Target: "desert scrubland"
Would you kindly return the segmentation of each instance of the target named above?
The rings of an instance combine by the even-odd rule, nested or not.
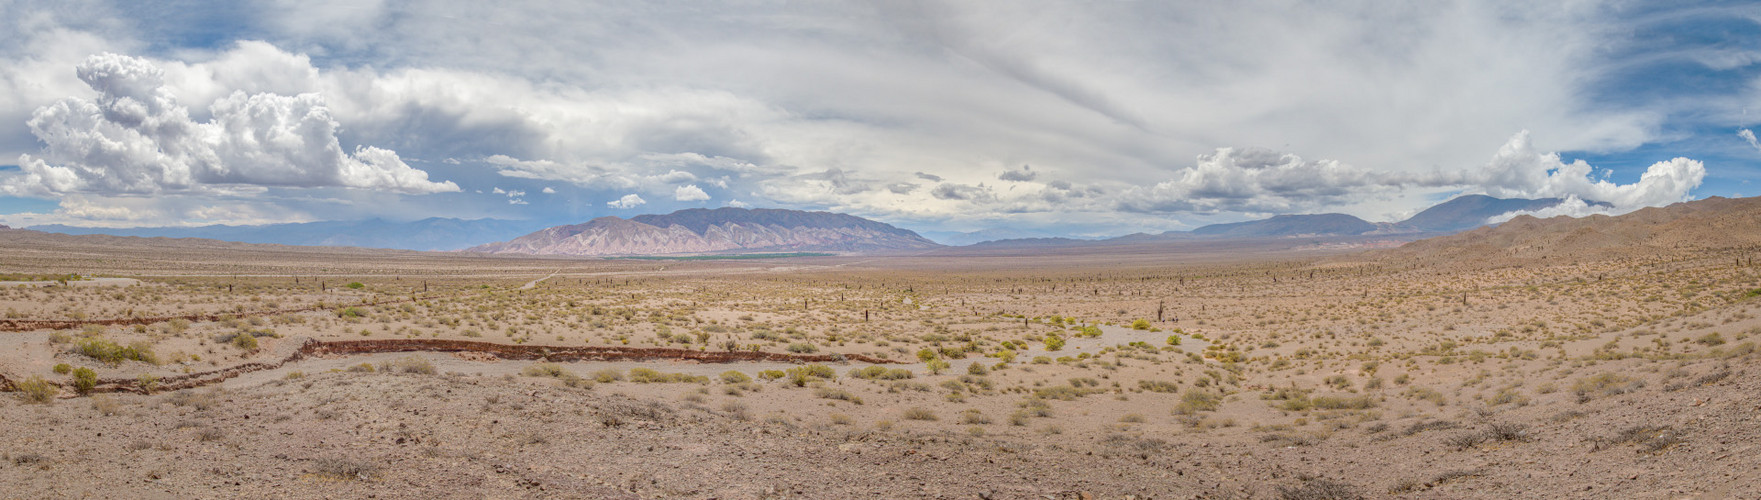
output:
[[[1761,378],[1755,373],[1761,302],[1756,202],[1714,199],[1613,218],[1516,220],[1502,226],[1366,252],[1354,245],[1301,245],[1245,250],[1195,244],[1123,245],[1082,251],[945,249],[909,254],[735,260],[542,258],[296,247],[10,232],[0,236],[0,266],[15,279],[40,281],[71,273],[135,280],[0,288],[0,371],[10,392],[0,400],[0,497],[188,497],[1031,498],[1749,498],[1761,496]],[[576,348],[613,348],[632,354],[595,360],[565,354]],[[441,340],[492,344],[510,349],[422,349]],[[689,353],[772,353],[763,359],[687,358]],[[359,353],[315,348],[345,342]]]

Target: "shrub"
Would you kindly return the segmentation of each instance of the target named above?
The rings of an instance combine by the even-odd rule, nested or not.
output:
[[[859,397],[845,391],[825,387],[821,387],[815,390],[815,396],[822,398],[847,401],[859,405],[863,404],[863,400]]]
[[[158,389],[159,377],[149,374],[144,373],[137,376],[137,386],[141,389],[142,393],[150,395],[154,393]]]
[[[786,347],[789,352],[801,354],[809,354],[817,352],[819,350],[816,345],[809,343],[792,343]]]
[[[596,382],[603,383],[610,383],[620,381],[624,379],[621,371],[615,369],[607,368],[594,372],[593,378]]]
[[[1597,375],[1578,379],[1573,384],[1573,391],[1582,399],[1586,400],[1594,396],[1610,396],[1627,393],[1642,388],[1645,384],[1644,380],[1609,372],[1605,372]]]
[[[21,400],[26,403],[43,404],[48,404],[52,402],[60,389],[39,376],[33,376],[15,384]]]
[[[73,382],[73,386],[76,392],[81,395],[89,394],[96,386],[98,378],[96,372],[88,368],[82,367],[77,369],[72,370]]]
[[[758,373],[758,378],[765,381],[771,381],[780,379],[786,376],[785,372],[778,370],[763,370]]]
[[[1131,328],[1135,330],[1149,330],[1152,326],[1150,322],[1145,319],[1137,319],[1131,324]]]
[[[1177,346],[1181,345],[1181,338],[1177,335],[1171,335],[1167,338],[1166,343],[1171,346]]]
[[[340,480],[366,480],[378,472],[378,467],[367,463],[338,458],[316,459],[314,466],[314,474],[323,477]]]
[[[152,351],[150,344],[143,342],[134,342],[126,346],[122,346],[112,341],[100,338],[87,338],[79,341],[74,348],[77,353],[112,366],[131,360],[145,362],[151,364],[157,364],[157,357]]]
[[[909,420],[930,421],[935,421],[939,419],[933,411],[920,407],[912,407],[903,413],[902,417]]]
[[[409,356],[397,360],[387,361],[381,365],[380,370],[389,373],[399,372],[403,373],[432,375],[436,373],[437,371],[433,364],[426,359],[414,356]]]
[[[259,345],[256,336],[248,332],[244,332],[234,336],[231,342],[233,346],[245,351],[254,351],[258,349]]]
[[[976,409],[969,409],[962,412],[961,419],[961,424],[972,425],[984,425],[992,423],[992,419],[981,411]]]
[[[1311,399],[1310,403],[1314,408],[1335,410],[1342,409],[1367,409],[1374,407],[1374,400],[1367,396],[1346,397],[1340,396],[1319,396]]]
[[[1140,389],[1152,392],[1161,393],[1173,393],[1178,391],[1178,386],[1174,383],[1165,381],[1145,380],[1140,380],[1139,385]]]
[[[1712,332],[1696,339],[1695,342],[1707,346],[1715,346],[1724,344],[1726,341],[1719,332]]]
[[[572,374],[561,366],[553,363],[542,363],[526,367],[521,371],[522,375],[532,377],[542,377],[561,378],[565,376],[572,376]]]
[[[741,384],[751,382],[751,377],[741,372],[733,370],[729,370],[720,374],[719,377],[724,383],[731,384]]]
[[[52,369],[53,373],[61,375],[66,375],[70,373],[73,367],[65,363],[55,365]]]
[[[708,377],[691,375],[682,373],[664,373],[652,369],[639,367],[629,370],[629,377],[632,382],[643,383],[694,383],[705,384],[709,383]]]
[[[900,368],[895,368],[889,369],[882,366],[874,365],[867,367],[858,369],[854,369],[849,372],[849,376],[853,378],[868,380],[901,380],[914,378],[914,374],[908,370]]]
[[[1066,341],[1062,337],[1055,334],[1047,334],[1044,339],[1045,347],[1047,351],[1060,351],[1065,345]]]
[[[357,318],[366,316],[367,314],[365,309],[351,306],[340,309],[337,312],[338,317],[345,318]]]
[[[1220,407],[1221,401],[1220,396],[1211,393],[1198,390],[1189,390],[1182,394],[1181,402],[1175,407],[1174,412],[1181,415],[1191,415],[1201,411],[1215,411]]]
[[[362,283],[358,282],[351,282],[346,285],[347,288],[358,290],[362,289],[366,286]]]
[[[933,374],[939,375],[943,371],[947,369],[951,366],[948,362],[941,359],[932,359],[926,362],[926,368]]]

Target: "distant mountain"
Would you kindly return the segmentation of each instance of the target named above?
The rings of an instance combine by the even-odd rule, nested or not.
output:
[[[993,241],[1008,240],[1050,238],[1059,237],[1054,234],[1045,232],[1018,229],[1007,227],[998,227],[966,232],[943,231],[939,232],[925,232],[921,234],[941,244],[953,246],[963,246]]]
[[[630,218],[602,217],[580,224],[551,227],[504,242],[481,245],[466,250],[472,252],[588,256],[653,255],[692,253],[724,253],[754,251],[826,251],[859,252],[925,249],[941,246],[914,232],[871,220],[844,214],[776,209],[719,208],[715,209],[688,209],[664,215],[641,215]]]
[[[1511,212],[1539,210],[1557,205],[1564,200],[1557,198],[1531,199],[1504,199],[1481,195],[1464,195],[1429,208],[1396,225],[1420,232],[1456,232],[1475,228],[1487,224],[1488,219]]]
[[[1203,236],[1239,237],[1268,237],[1322,235],[1357,235],[1377,230],[1378,226],[1354,216],[1343,214],[1314,214],[1310,215],[1281,215],[1266,219],[1234,223],[1208,225],[1193,230],[1191,234]]]
[[[217,225],[188,227],[99,228],[55,225],[32,226],[28,229],[75,235],[102,234],[120,236],[186,238],[201,238],[236,242],[312,246],[342,246],[415,250],[456,250],[486,243],[505,240],[533,230],[539,225],[529,222],[489,219],[468,220],[444,218],[431,218],[408,222],[396,222],[374,219],[359,221],[332,221],[241,226]]]

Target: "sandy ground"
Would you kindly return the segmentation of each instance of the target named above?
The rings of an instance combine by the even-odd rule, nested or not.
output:
[[[82,247],[75,238],[35,242],[0,241],[0,263],[17,272],[99,272],[142,280],[134,287],[0,288],[0,308],[9,319],[75,321],[212,313],[214,321],[152,321],[0,333],[0,373],[17,382],[37,377],[65,388],[44,403],[16,391],[0,398],[0,497],[781,498],[1761,498],[1761,385],[1754,343],[1761,324],[1761,269],[1704,249],[1653,248],[1656,256],[1464,265],[1334,253],[1184,254],[914,256],[719,262],[574,261],[230,246],[180,250],[132,240]],[[468,353],[403,353],[308,358],[193,390],[75,396],[67,368],[88,368],[106,380],[135,380],[279,362],[303,342],[416,338],[543,346],[611,346],[864,355],[900,361],[870,380],[864,363],[827,363],[817,374],[795,363],[581,362],[547,364]],[[94,357],[104,342],[151,351],[148,361]],[[93,260],[51,261],[49,251]],[[1099,323],[1100,338],[1076,335]]]

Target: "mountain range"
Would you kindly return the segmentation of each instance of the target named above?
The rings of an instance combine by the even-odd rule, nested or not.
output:
[[[492,219],[469,220],[445,218],[430,218],[409,222],[397,222],[374,219],[358,221],[331,221],[258,225],[216,225],[189,227],[94,228],[58,225],[38,225],[26,229],[74,235],[102,234],[121,236],[184,238],[199,238],[239,242],[310,246],[337,246],[436,251],[456,250],[486,243],[506,240],[531,231],[542,225],[530,222]]]
[[[792,252],[813,251],[868,252],[930,249],[941,246],[913,232],[879,222],[844,214],[776,209],[731,208],[687,209],[664,215],[641,215],[626,219],[611,216],[596,218],[585,223],[547,228],[504,242],[481,245],[466,250],[473,252],[547,255],[596,256],[648,255],[779,251]]]
[[[194,227],[96,228],[55,225],[34,226],[27,229],[78,235],[93,234],[149,237],[200,238],[238,242],[312,246],[344,246],[416,250],[584,256],[659,255],[663,254],[810,251],[865,252],[924,250],[942,246],[915,232],[880,222],[844,214],[777,209],[686,209],[669,214],[597,218],[584,223],[549,227],[529,221],[433,218],[398,223],[379,219],[243,226],[218,225]],[[1561,203],[1560,199],[1503,199],[1480,195],[1465,195],[1437,205],[1397,223],[1374,223],[1346,214],[1281,215],[1261,220],[1208,225],[1189,231],[1172,231],[1155,234],[1140,233],[1100,240],[1072,239],[1004,228],[962,233],[937,233],[945,243],[990,248],[1074,247],[1200,239],[1258,239],[1321,236],[1430,235],[1452,233],[1484,226],[1491,218],[1517,211],[1534,211]]]

